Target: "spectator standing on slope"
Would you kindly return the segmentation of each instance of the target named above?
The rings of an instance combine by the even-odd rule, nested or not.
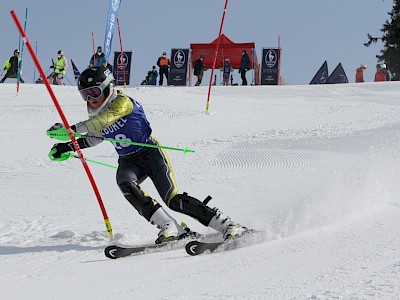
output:
[[[0,83],[4,83],[4,81],[8,78],[17,78],[17,76],[19,69],[19,65],[22,59],[19,56],[19,50],[15,49],[12,57],[9,58],[5,63],[3,69],[7,71],[3,78],[1,79]],[[20,78],[20,82],[24,84],[24,81],[21,76]]]
[[[223,84],[224,86],[228,86],[229,84],[229,82],[231,71],[233,71],[233,69],[228,58],[226,58],[225,61],[223,68]]]
[[[379,63],[377,66],[376,74],[375,72],[374,82],[381,82],[386,81],[386,74],[382,69],[381,65]]]
[[[239,73],[241,74],[242,84],[243,85],[247,85],[246,73],[249,69],[250,71],[250,59],[245,49],[244,51],[243,49],[242,53],[241,64],[240,62]]]
[[[364,70],[366,69],[366,65],[362,64],[361,66],[356,69],[356,76],[355,81],[356,83],[360,83],[364,82]]]
[[[93,55],[92,56],[90,60],[90,67],[97,66],[102,66],[107,67],[108,63],[103,52],[102,51],[102,47],[98,45],[96,53]]]
[[[169,75],[169,73],[170,61],[166,54],[166,52],[163,52],[162,56],[158,58],[157,63],[158,68],[159,66],[159,77],[160,75],[159,81],[159,85],[162,86],[163,84],[163,78],[165,74],[165,76],[167,81],[167,85],[169,85],[168,81]]]
[[[68,66],[67,59],[64,55],[62,50],[59,50],[57,54],[57,58],[56,59],[54,67],[53,65],[54,70],[52,74],[48,79],[50,84],[52,84],[55,79],[57,83],[59,85],[64,85],[63,80],[64,77]]]
[[[200,86],[204,73],[204,60],[205,56],[203,55],[201,55],[199,59],[195,62],[194,71],[194,75],[197,76],[197,81],[195,85],[196,86]]]

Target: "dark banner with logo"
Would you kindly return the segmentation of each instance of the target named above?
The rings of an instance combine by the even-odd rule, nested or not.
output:
[[[170,64],[169,85],[176,86],[186,86],[187,84],[188,67],[189,49],[172,49],[171,61]]]
[[[267,48],[263,48],[262,57],[261,83],[261,85],[278,85],[279,73],[279,67],[280,49],[274,48],[275,49]]]
[[[130,83],[131,62],[132,56],[132,51],[128,51],[130,52],[114,52],[114,58],[113,77],[114,75],[116,85],[124,85],[124,77],[127,85],[131,84]]]

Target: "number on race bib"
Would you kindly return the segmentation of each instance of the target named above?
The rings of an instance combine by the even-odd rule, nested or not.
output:
[[[131,142],[133,141],[125,136],[127,135],[122,134],[118,134],[113,138],[116,140],[118,140]],[[131,146],[130,144],[120,143],[116,142],[112,142],[114,146],[116,149],[120,149]]]

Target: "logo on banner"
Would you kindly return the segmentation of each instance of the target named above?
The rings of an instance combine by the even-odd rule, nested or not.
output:
[[[117,65],[120,70],[122,70],[127,67],[128,63],[128,57],[126,53],[122,53],[124,54],[119,54],[117,58]]]
[[[269,68],[273,68],[277,62],[277,55],[275,51],[273,50],[269,50],[265,56],[265,62],[267,67]]]
[[[120,5],[120,0],[113,0],[111,6],[112,4],[112,8],[114,12],[118,10]]]
[[[174,63],[177,68],[181,68],[184,65],[186,60],[185,55],[185,53],[181,50],[179,50],[175,53],[174,58]]]

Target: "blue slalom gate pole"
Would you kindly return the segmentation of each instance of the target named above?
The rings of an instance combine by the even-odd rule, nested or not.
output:
[[[22,46],[20,54],[20,59],[18,63],[17,83],[17,94],[18,96],[20,82],[22,69],[21,70],[22,64],[22,59],[25,42],[23,39],[22,44]],[[26,28],[28,13],[28,8],[26,8],[25,18],[24,25],[24,32],[26,32]]]

